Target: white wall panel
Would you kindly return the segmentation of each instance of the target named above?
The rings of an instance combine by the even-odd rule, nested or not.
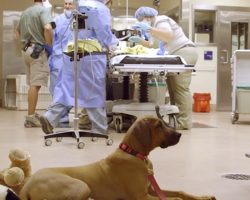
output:
[[[250,7],[250,0],[190,0],[190,2],[195,3],[203,3],[216,5],[223,6],[233,6],[246,7]]]

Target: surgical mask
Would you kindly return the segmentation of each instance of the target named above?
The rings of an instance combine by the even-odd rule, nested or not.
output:
[[[67,19],[68,17],[68,19],[72,17],[72,10],[64,9],[64,13],[66,17]]]

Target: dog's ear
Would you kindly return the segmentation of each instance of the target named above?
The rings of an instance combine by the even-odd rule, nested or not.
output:
[[[149,122],[147,118],[144,118],[138,121],[138,122],[134,124],[134,128],[133,133],[136,138],[140,144],[141,144],[145,147],[147,147],[151,146],[152,139],[150,126]]]

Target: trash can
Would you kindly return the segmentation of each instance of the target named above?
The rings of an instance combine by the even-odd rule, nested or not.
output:
[[[195,112],[210,112],[210,103],[211,97],[210,93],[194,93],[193,98],[194,99],[193,110]]]

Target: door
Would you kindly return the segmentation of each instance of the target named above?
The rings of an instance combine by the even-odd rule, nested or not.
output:
[[[217,19],[215,35],[215,41],[218,45],[218,53],[217,86],[217,110],[222,111],[230,111],[232,103],[232,95],[231,97],[232,92],[231,71],[231,64],[230,59],[234,51],[238,49],[247,49],[250,47],[249,43],[250,39],[249,35],[250,33],[249,29],[250,9],[244,8],[235,8],[233,11],[225,9],[219,7],[217,11]]]

